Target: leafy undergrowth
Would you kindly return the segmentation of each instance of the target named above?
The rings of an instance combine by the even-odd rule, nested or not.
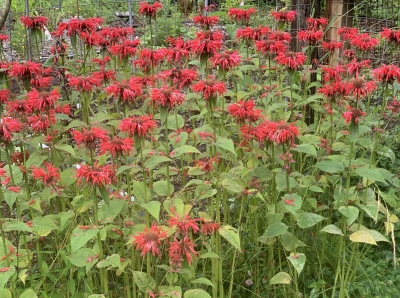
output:
[[[396,283],[400,277],[396,254],[399,188],[396,125],[400,104],[396,99],[400,69],[394,65],[375,65],[362,58],[379,46],[394,54],[400,41],[400,31],[385,29],[376,37],[353,28],[339,28],[343,42],[323,42],[328,19],[307,19],[309,29],[299,32],[297,37],[304,47],[302,52],[290,52],[289,47],[290,35],[283,30],[296,18],[296,12],[274,12],[270,21],[273,27],[260,26],[252,18],[256,9],[231,9],[228,14],[236,31],[236,40],[226,41],[222,33],[212,29],[219,19],[212,15],[195,17],[193,21],[201,26],[194,39],[169,38],[167,47],[154,47],[153,33],[161,3],[151,4],[141,3],[139,13],[147,17],[146,44],[132,37],[133,29],[104,27],[97,31],[102,19],[90,18],[62,23],[53,34],[53,57],[43,65],[32,61],[12,63],[1,61],[1,107],[0,140],[2,219],[0,254],[0,297],[285,297],[394,297],[400,293]],[[21,20],[35,38],[39,36],[46,18],[26,17]],[[66,60],[67,46],[60,37],[66,33],[71,39],[71,52],[83,48],[82,60]],[[318,46],[326,55],[318,61],[312,56]]]

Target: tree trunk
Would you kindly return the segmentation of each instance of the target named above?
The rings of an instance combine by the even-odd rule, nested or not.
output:
[[[12,0],[3,0],[3,4],[1,9],[0,12],[0,29],[3,28],[4,25],[8,16],[10,9]]]

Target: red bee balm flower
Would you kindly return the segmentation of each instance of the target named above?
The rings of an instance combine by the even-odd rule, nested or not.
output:
[[[41,66],[40,64],[35,62],[28,61],[24,63],[13,63],[10,72],[10,76],[17,78],[26,79],[26,78],[31,79],[33,75],[40,75],[41,71]]]
[[[302,66],[305,62],[306,61],[306,57],[303,53],[299,52],[295,53],[296,52],[289,52],[291,51],[283,53],[279,53],[275,59],[276,60],[278,64],[285,66],[291,70],[295,70]]]
[[[350,93],[352,93],[358,100],[360,97],[364,97],[372,93],[376,88],[376,84],[372,81],[366,81],[362,78],[355,78],[350,81],[351,85]]]
[[[87,149],[95,150],[93,149],[95,149],[98,142],[100,141],[104,142],[108,140],[107,132],[104,130],[100,128],[96,127],[93,127],[89,130],[85,130],[87,129],[83,128],[83,132],[76,130],[73,131],[73,137],[75,141],[78,145],[79,146],[83,143],[84,143]]]
[[[194,161],[196,166],[197,167],[201,168],[202,171],[205,172],[209,173],[212,172],[213,168],[213,163],[217,163],[218,161],[218,157],[214,157],[210,159],[204,158],[197,160]]]
[[[398,81],[400,78],[400,68],[394,65],[388,65],[382,64],[382,66],[372,71],[374,76],[377,80],[391,84],[397,79]]]
[[[28,99],[29,103],[34,110],[44,112],[54,108],[55,105],[60,97],[60,95],[57,89],[55,89],[50,92],[43,92],[39,93],[37,90],[33,90],[28,93]]]
[[[328,24],[328,19],[324,18],[311,18],[311,17],[306,19],[306,22],[308,26],[308,29],[313,30],[317,30],[325,28]]]
[[[133,140],[130,138],[120,138],[116,136],[114,138],[110,140],[106,140],[101,143],[101,147],[100,149],[102,154],[104,154],[107,152],[109,152],[114,156],[120,155],[127,154],[132,150],[133,146]]]
[[[11,142],[12,137],[12,133],[18,132],[22,129],[22,125],[19,121],[12,118],[6,117],[2,118],[1,117],[0,126],[0,142],[6,143],[7,144]]]
[[[353,120],[358,125],[359,117],[364,116],[366,116],[366,113],[359,109],[356,109],[349,106],[347,106],[348,111],[344,112],[343,113],[342,115],[345,121],[345,123],[351,123]]]
[[[139,116],[130,118],[126,118],[121,121],[119,127],[118,125],[118,129],[124,132],[127,132],[129,136],[136,136],[134,135],[145,137],[157,127],[157,123],[153,119],[151,115],[142,115],[144,116]]]
[[[153,102],[159,105],[168,109],[172,109],[174,106],[178,106],[182,104],[184,102],[185,98],[184,94],[180,92],[181,91],[174,89],[166,87],[168,86],[163,86],[163,88],[156,88],[152,89],[151,100],[152,98]]]
[[[334,50],[339,50],[343,48],[343,44],[342,42],[338,42],[333,41],[329,42],[322,42],[322,49],[325,51],[330,51],[328,52],[333,53],[336,51]]]
[[[304,41],[310,44],[314,44],[313,45],[322,40],[323,35],[323,31],[321,30],[316,31],[312,30],[303,30],[298,32],[297,36],[300,41]]]
[[[220,224],[219,223],[209,222],[202,219],[203,223],[201,227],[201,233],[205,235],[211,235],[219,230],[220,226]]]
[[[146,2],[140,2],[139,7],[139,14],[150,17],[154,18],[155,17],[158,10],[162,8],[162,4],[161,3],[157,1],[152,4],[150,4]]]
[[[95,164],[94,166],[84,165],[78,165],[76,172],[76,176],[78,179],[78,184],[81,185],[85,183],[92,186],[98,186],[100,187],[111,184],[116,181],[115,174],[115,170],[112,166],[108,165],[103,165],[103,166]]]
[[[219,19],[218,16],[197,16],[193,17],[194,24],[198,24],[201,26],[206,29],[208,29],[212,26],[218,23]]]
[[[212,59],[211,60],[214,67],[218,67],[223,70],[229,70],[239,65],[241,61],[241,57],[237,51],[226,51],[223,53],[215,53]]]
[[[363,33],[352,37],[350,41],[351,45],[352,45],[356,48],[363,51],[368,51],[372,49],[378,45],[378,40],[375,38],[369,37],[371,36],[367,33]]]
[[[96,77],[90,76],[80,76],[76,77],[70,77],[69,80],[69,85],[75,89],[76,91],[85,92],[92,92],[95,87],[97,87],[101,86],[102,82]]]
[[[238,29],[236,36],[236,38],[246,40],[251,40],[258,41],[262,39],[263,37],[267,36],[270,31],[270,28],[261,26],[260,26],[256,28],[246,27],[242,29]]]
[[[268,39],[269,40],[266,40],[256,41],[256,50],[261,53],[265,56],[274,57],[277,53],[282,52],[286,52],[288,48],[287,44],[285,42],[281,41],[276,41]]]
[[[142,89],[140,85],[130,80],[128,84],[125,80],[121,82],[116,82],[113,84],[109,86],[104,89],[108,95],[112,95],[117,99],[123,102],[135,102],[135,101],[142,93]]]
[[[200,81],[192,86],[192,88],[194,92],[202,94],[203,97],[207,100],[216,98],[218,94],[221,95],[225,93],[226,92],[226,88],[224,83],[222,82],[218,82],[213,78],[208,78],[208,79]]]
[[[44,184],[48,187],[54,186],[59,180],[60,178],[59,169],[54,167],[51,163],[44,163],[45,169],[34,166],[31,167],[33,177],[37,180],[42,180]]]
[[[194,249],[194,244],[192,240],[186,236],[181,240],[180,241],[176,239],[171,243],[170,242],[169,255],[171,264],[177,266],[177,267],[181,267],[183,260],[183,256],[185,256],[189,264],[191,264],[193,259],[193,255],[197,255],[198,254]]]
[[[297,12],[295,11],[273,11],[272,10],[271,15],[276,21],[284,23],[289,23],[295,20],[296,18]]]
[[[47,24],[48,23],[48,19],[46,17],[42,16],[22,16],[20,19],[20,20],[26,29],[39,30],[44,30],[44,28]]]
[[[128,40],[124,40],[123,43],[113,45],[109,47],[109,51],[112,55],[117,56],[118,56],[120,60],[121,60],[128,57],[134,56],[137,50],[137,46],[140,44],[140,40],[136,39],[132,41]]]
[[[228,17],[232,20],[236,21],[237,22],[242,22],[247,24],[249,22],[251,15],[255,14],[257,11],[257,10],[251,7],[247,9],[230,8],[228,12]]]
[[[193,219],[188,215],[187,214],[183,216],[182,217],[173,210],[170,211],[175,215],[168,220],[168,224],[171,228],[176,226],[177,231],[180,235],[184,236],[188,235],[190,228],[195,233],[199,232],[199,227],[197,223],[199,219]]]
[[[145,256],[149,251],[154,257],[156,254],[161,257],[160,247],[161,243],[161,240],[165,239],[167,235],[165,231],[162,230],[163,227],[157,226],[154,222],[150,228],[151,229],[145,228],[144,231],[132,237],[133,239],[132,244],[136,245],[136,250],[141,251],[141,256]]]
[[[400,30],[389,29],[387,28],[383,28],[381,34],[382,38],[386,39],[389,43],[398,44],[396,45],[400,44]]]
[[[267,136],[270,141],[278,144],[282,144],[288,142],[289,142],[290,145],[294,144],[295,138],[295,137],[299,135],[299,131],[297,127],[293,124],[290,124],[284,121],[281,121],[276,123],[274,122],[267,122],[267,132],[268,130]]]
[[[241,101],[229,105],[227,109],[231,115],[239,121],[242,120],[249,120],[250,122],[254,122],[260,119],[261,117],[261,110],[254,109],[255,107],[255,102],[250,100],[246,102],[242,100]]]

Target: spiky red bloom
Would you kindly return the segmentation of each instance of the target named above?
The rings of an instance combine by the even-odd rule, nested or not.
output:
[[[262,39],[267,36],[270,31],[270,28],[261,26],[255,28],[249,27],[242,28],[238,29],[238,30],[236,34],[236,38],[240,39],[258,41]]]
[[[28,114],[32,113],[32,107],[29,101],[28,100],[22,99],[23,100],[18,100],[8,101],[7,104],[7,109],[12,116],[21,116],[19,117],[30,115]]]
[[[45,77],[36,75],[30,80],[31,87],[35,88],[39,90],[42,90],[50,88],[50,85],[51,87],[53,77]]]
[[[55,89],[49,92],[40,92],[40,93],[36,90],[35,89],[29,92],[27,97],[30,105],[33,109],[33,110],[43,112],[49,111],[49,110],[54,108],[56,104],[60,97],[60,95],[57,89]]]
[[[44,114],[32,115],[27,118],[27,122],[31,129],[36,133],[43,133],[47,134],[47,132],[51,125],[53,125],[56,123],[56,119],[53,112],[49,114],[50,115]]]
[[[389,43],[400,44],[400,30],[391,29],[387,28],[383,28],[381,33],[382,38],[386,39]]]
[[[164,86],[161,88],[153,88],[151,94],[151,98],[153,102],[162,107],[164,107],[168,109],[172,109],[173,107],[181,105],[184,101],[185,99],[185,95],[178,90],[177,89],[169,88],[168,86]]]
[[[354,36],[358,34],[358,28],[346,27],[344,26],[338,29],[338,34],[342,36],[344,40],[349,40],[353,38]]]
[[[1,89],[0,92],[0,104],[4,104],[10,100],[10,91],[7,89]]]
[[[307,58],[302,52],[297,52],[297,53],[288,51],[290,52],[280,53],[279,53],[275,59],[276,60],[278,64],[282,65],[292,70],[295,70],[302,66],[305,62]]]
[[[268,131],[267,136],[270,141],[278,144],[289,143],[289,145],[293,145],[295,140],[295,137],[299,135],[300,134],[298,128],[292,123],[288,123],[284,121],[281,121],[277,122],[267,122],[267,129]]]
[[[99,78],[92,76],[81,76],[75,77],[71,76],[69,79],[69,85],[77,91],[92,92],[96,87],[100,87],[102,83],[99,79]]]
[[[193,17],[194,24],[198,24],[201,26],[206,29],[208,29],[212,26],[216,25],[217,24],[219,20],[218,16],[197,16]]]
[[[133,240],[132,239],[132,244],[136,245],[136,250],[141,251],[141,256],[145,256],[149,251],[154,257],[156,254],[161,257],[160,247],[161,241],[166,238],[167,234],[163,229],[154,222],[150,228],[150,229],[144,227],[144,231],[134,236],[132,236]]]
[[[21,22],[26,29],[39,30],[44,30],[44,27],[47,26],[48,20],[46,17],[42,16],[22,16],[20,19]]]
[[[175,237],[173,242],[171,243],[170,244],[169,251],[169,255],[171,264],[180,267],[184,260],[184,256],[190,265],[191,264],[193,260],[193,256],[197,255],[198,254],[194,249],[194,244],[192,240],[186,236],[182,240],[178,241]]]
[[[241,61],[241,57],[237,51],[228,51],[228,50],[222,53],[215,53],[213,57],[211,59],[213,66],[214,67],[218,67],[223,70],[227,71],[239,65]]]
[[[78,145],[78,147],[83,143],[87,149],[91,149],[94,150],[99,142],[101,141],[103,142],[108,140],[109,138],[106,131],[100,128],[96,127],[91,127],[90,130],[86,130],[84,127],[82,132],[75,130],[73,132],[73,137],[75,141]]]
[[[196,233],[200,230],[198,224],[199,219],[192,219],[189,215],[185,214],[186,215],[181,216],[176,212],[173,210],[170,211],[175,215],[173,217],[172,215],[168,221],[168,225],[173,228],[174,227],[176,227],[178,233],[183,236],[187,236],[189,233],[190,228],[194,233]]]
[[[318,89],[318,92],[325,95],[328,99],[334,99],[340,97],[348,96],[350,93],[351,88],[351,84],[347,82],[336,82],[332,84],[327,84],[322,87]]]
[[[139,14],[150,17],[154,18],[155,17],[158,10],[162,8],[162,4],[159,2],[157,1],[152,4],[150,4],[146,2],[140,2],[139,7],[139,11],[138,9]]]
[[[118,127],[118,129],[124,132],[127,132],[130,137],[134,136],[138,136],[145,137],[150,133],[157,127],[157,123],[153,119],[151,115],[144,115],[140,116],[128,118],[123,119],[120,123]]]
[[[31,167],[32,171],[32,176],[33,174],[34,179],[43,181],[46,187],[51,187],[55,185],[59,180],[60,179],[59,168],[54,167],[51,163],[45,162],[44,164],[45,168],[38,167],[34,166]]]
[[[313,30],[317,30],[325,28],[328,24],[328,19],[324,18],[312,18],[310,17],[306,19],[306,22],[308,26],[308,29]]]
[[[346,65],[347,70],[349,74],[353,74],[357,77],[362,69],[370,68],[370,60],[364,60],[359,62],[358,63],[356,59],[353,59],[351,62]]]
[[[386,108],[390,111],[395,114],[398,114],[400,111],[400,101],[396,99],[396,97],[394,97],[394,99],[389,103],[388,104]]]
[[[196,70],[190,69],[185,69],[173,68],[173,69],[162,72],[159,75],[164,81],[171,82],[175,88],[181,89],[190,86],[194,80],[195,81],[198,77],[198,74]]]
[[[123,43],[110,46],[108,50],[112,55],[117,56],[118,56],[121,61],[124,58],[134,56],[137,50],[137,46],[141,43],[139,39],[136,39],[132,41],[128,40],[124,40]]]
[[[376,88],[375,82],[371,81],[366,81],[362,78],[358,77],[359,78],[354,78],[350,81],[351,85],[350,94],[352,94],[358,99],[359,99],[368,95],[373,92]]]
[[[345,60],[350,61],[354,60],[356,58],[355,51],[353,50],[343,50],[343,54],[342,55],[344,59],[345,57]]]
[[[342,115],[345,121],[345,123],[350,123],[354,121],[358,125],[359,117],[364,116],[366,116],[366,113],[359,109],[354,108],[349,106],[347,106],[347,111],[342,113]]]
[[[129,27],[106,27],[108,28],[103,28],[100,32],[101,35],[108,39],[111,44],[115,44],[119,42],[123,42],[125,40],[129,39],[129,35],[130,36],[134,33],[134,29]]]
[[[90,47],[97,46],[105,48],[109,45],[109,43],[100,33],[96,32],[89,32],[91,33],[84,32],[80,32],[79,35],[80,39],[86,44],[86,46],[90,48]]]
[[[322,66],[321,70],[323,74],[323,80],[324,82],[331,81],[341,81],[341,75],[345,73],[346,73],[346,69],[341,65],[332,66],[330,65],[328,66]]]
[[[218,157],[214,157],[209,159],[205,158],[193,161],[195,162],[195,166],[201,168],[202,171],[207,173],[211,173],[213,169],[213,164],[217,162],[218,162]]]
[[[103,154],[110,152],[110,154],[114,156],[128,154],[133,148],[133,140],[130,138],[121,138],[117,136],[110,140],[105,140],[101,142],[100,152]]]
[[[222,82],[218,82],[213,78],[208,78],[208,79],[200,81],[197,83],[192,85],[192,88],[194,92],[201,94],[207,100],[216,98],[218,94],[221,95],[225,93],[226,92],[226,88],[224,83]]]
[[[112,70],[100,69],[102,70],[97,71],[92,73],[93,78],[103,83],[116,80],[115,72]]]
[[[144,48],[144,49],[140,51],[139,58],[145,61],[149,64],[150,67],[155,67],[161,63],[165,56],[163,50],[155,50]]]
[[[400,68],[396,66],[391,64],[391,65],[382,64],[382,66],[378,68],[377,68],[372,71],[375,78],[376,79],[380,81],[390,83],[388,84],[393,84],[393,83],[396,79],[399,80],[400,78]]]
[[[7,41],[9,37],[8,35],[4,35],[0,33],[0,42]]]
[[[230,8],[228,12],[228,17],[232,20],[238,22],[242,22],[246,24],[250,21],[250,17],[257,12],[257,10],[251,7],[251,8],[246,9]]]
[[[254,122],[260,119],[261,117],[261,110],[255,109],[255,105],[256,106],[254,101],[250,100],[246,102],[242,100],[241,100],[236,103],[232,103],[227,107],[228,111],[237,121],[246,120],[251,121],[249,122]]]
[[[168,48],[162,49],[163,53],[163,54],[167,59],[168,62],[173,63],[175,62],[181,64],[183,59],[184,60],[187,59],[189,57],[189,53],[190,53],[187,49],[183,49],[178,47],[174,47],[172,48]]]
[[[0,123],[0,142],[6,143],[6,144],[10,143],[13,135],[12,134],[16,132],[20,132],[22,128],[22,124],[19,121],[9,117],[2,117]]]
[[[310,44],[312,44],[314,45],[320,41],[321,41],[324,34],[322,30],[315,31],[313,30],[303,30],[298,32],[297,36],[300,41],[304,41]]]
[[[268,39],[269,40],[265,40],[257,41],[256,44],[256,50],[260,52],[265,56],[273,57],[278,53],[282,52],[286,52],[288,48],[288,46],[285,42],[281,41],[276,41]]]
[[[115,172],[115,168],[110,165],[102,165],[94,164],[93,166],[87,165],[82,165],[82,164],[77,167],[76,174],[77,179],[78,177],[78,185],[86,184],[92,186],[97,186],[101,187],[104,186],[109,185],[116,181]]]
[[[82,32],[90,33],[96,31],[103,22],[103,19],[94,17],[95,18],[80,19],[74,18],[70,19],[68,23],[60,23],[57,28],[56,31],[52,32],[52,35],[59,37],[63,36],[65,30],[67,30],[67,35],[69,36],[73,36]]]
[[[372,38],[368,33],[365,33],[361,34],[354,36],[350,40],[351,45],[352,45],[357,49],[364,51],[368,51],[372,49],[378,45],[379,44],[377,39],[376,38]]]
[[[246,124],[242,126],[240,130],[241,130],[242,135],[246,142],[247,141],[252,139],[256,139],[259,143],[261,143],[267,138],[268,132],[267,122],[263,122],[258,125],[259,126],[246,125]]]
[[[333,53],[336,51],[334,50],[339,50],[343,48],[343,43],[341,42],[332,41],[330,42],[322,42],[322,49],[325,51],[330,51],[328,52]]]
[[[20,63],[13,63],[10,72],[10,76],[17,78],[25,79],[29,79],[33,77],[33,75],[40,75],[41,71],[41,64],[35,62],[27,61],[28,62]]]
[[[272,18],[279,22],[288,23],[293,22],[296,18],[297,12],[295,11],[272,11],[271,14]]]
[[[116,99],[120,101],[125,103],[128,102],[135,102],[138,97],[142,94],[142,90],[141,85],[138,84],[133,82],[129,81],[129,83],[125,80],[121,81],[123,82],[116,82],[113,84],[105,88],[104,91],[109,95],[111,95]]]
[[[217,232],[220,228],[220,223],[209,222],[202,219],[203,223],[201,227],[201,233],[205,235],[212,235],[212,234]]]
[[[287,32],[277,30],[269,33],[268,39],[276,41],[279,41],[290,42],[291,39],[291,35]]]

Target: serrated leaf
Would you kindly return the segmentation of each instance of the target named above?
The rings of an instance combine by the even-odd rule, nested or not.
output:
[[[97,265],[98,268],[112,267],[116,267],[121,270],[123,270],[121,262],[121,258],[119,254],[112,254],[112,255],[107,257],[107,258],[98,262]]]
[[[201,195],[198,199],[199,200],[200,200],[214,196],[216,193],[217,195],[217,190],[215,189],[211,189],[207,191]]]
[[[159,216],[161,204],[159,201],[152,201],[146,204],[143,203],[142,206],[144,208],[148,211],[150,215],[152,215],[158,222],[159,220]]]
[[[109,192],[105,186],[100,186],[99,189],[100,194],[103,200],[107,206],[110,206],[110,201],[109,197],[110,193]]]
[[[211,286],[214,288],[215,288],[215,286],[209,279],[205,278],[199,278],[197,279],[196,279],[192,281],[191,282],[191,283],[198,284],[203,284]]]
[[[350,235],[349,239],[353,242],[365,243],[373,245],[377,245],[377,244],[374,238],[369,230],[358,230]]]
[[[72,231],[71,242],[71,251],[72,253],[76,251],[80,248],[84,246],[87,242],[95,237],[99,231],[100,230],[96,227],[90,227],[87,229],[85,228],[83,229],[78,226]]]
[[[109,205],[103,204],[100,209],[99,212],[99,220],[103,223],[112,221],[119,214],[126,203],[126,201],[118,199],[114,199],[109,202]]]
[[[183,297],[186,298],[211,298],[210,294],[209,294],[205,291],[201,289],[193,289],[185,292]]]
[[[235,247],[241,253],[240,240],[239,234],[238,234],[236,229],[228,225],[225,225],[218,230],[219,234]]]
[[[58,144],[54,146],[55,148],[55,149],[63,151],[68,153],[72,155],[70,156],[76,157],[75,151],[72,146],[65,144]]]
[[[341,230],[336,226],[332,224],[330,224],[324,227],[324,228],[320,230],[320,232],[324,232],[332,234],[335,234],[343,236],[343,234]]]
[[[366,179],[374,181],[378,181],[386,184],[386,182],[384,178],[381,174],[378,169],[374,168],[360,167],[361,168],[357,168],[355,171],[358,175]]]
[[[303,213],[297,216],[297,223],[299,227],[303,229],[312,227],[313,226],[319,222],[325,219],[325,218],[317,214],[311,213]]]
[[[228,151],[232,153],[236,156],[238,155],[236,154],[233,141],[230,139],[223,139],[219,138],[217,142],[214,143],[215,146],[219,147]]]
[[[293,148],[293,150],[299,152],[307,154],[312,156],[316,156],[317,154],[316,150],[314,146],[310,144],[299,144],[301,145],[297,145],[297,147]]]
[[[274,237],[282,235],[288,230],[288,228],[284,223],[280,222],[276,222],[268,226],[264,234],[265,237]]]
[[[345,170],[343,163],[335,160],[323,160],[316,163],[315,166],[316,167],[321,170],[330,173],[334,173],[341,172]]]
[[[306,261],[306,257],[305,254],[301,253],[297,253],[295,254],[291,254],[288,258],[288,259],[296,270],[299,276],[302,271],[304,267]]]
[[[156,284],[153,278],[149,275],[143,272],[139,271],[133,271],[132,274],[133,274],[133,278],[140,291],[144,292],[145,293],[150,290],[154,290]]]
[[[40,151],[37,151],[31,154],[26,162],[26,168],[28,169],[32,167],[30,166],[35,166],[40,167],[44,161],[49,157],[45,155],[42,155]]]
[[[60,179],[63,186],[68,186],[72,184],[77,180],[76,175],[76,171],[72,168],[68,168],[64,170],[63,170],[60,176]]]
[[[20,231],[32,233],[33,232],[31,228],[25,223],[21,221],[6,221],[3,226],[3,230],[7,232],[8,231]]]
[[[19,297],[22,298],[38,298],[38,297],[33,289],[28,289],[24,291]]]
[[[221,182],[221,186],[230,191],[236,193],[242,193],[244,189],[243,188],[243,187],[238,184],[238,183],[230,179],[223,179]]]
[[[195,153],[200,154],[201,152],[196,148],[192,146],[188,145],[184,145],[177,148],[172,151],[171,150],[170,156],[173,157],[178,157],[182,155],[183,154],[190,153],[188,154]]]
[[[354,223],[357,218],[358,218],[359,212],[358,208],[357,208],[353,206],[342,206],[337,210],[347,218],[347,222],[349,226]]]
[[[0,292],[1,292],[6,284],[9,280],[11,276],[15,273],[15,268],[13,267],[2,267],[4,268],[0,268]]]
[[[290,284],[292,279],[291,278],[289,274],[285,272],[280,272],[271,278],[271,279],[269,283],[270,285],[279,284]]]
[[[390,241],[383,235],[377,231],[375,230],[369,230],[369,231],[376,242],[386,242],[390,243]]]
[[[3,198],[5,202],[6,202],[10,209],[11,211],[13,208],[13,206],[18,196],[18,193],[16,193],[10,190],[6,189],[3,192]]]
[[[36,216],[32,221],[32,231],[38,232],[39,231],[51,231],[57,229],[58,229],[58,227],[51,218],[44,216],[46,217],[42,217]]]
[[[171,195],[174,191],[174,187],[171,183],[170,186],[170,193],[168,193],[168,182],[166,181],[157,181],[153,183],[153,190],[159,195],[166,196]]]
[[[145,167],[149,169],[151,169],[158,165],[162,163],[171,161],[171,159],[165,156],[159,155],[155,155],[157,156],[153,156],[146,161],[145,163]]]
[[[202,258],[219,258],[221,257],[217,254],[212,252],[207,252],[203,254],[199,257]]]

